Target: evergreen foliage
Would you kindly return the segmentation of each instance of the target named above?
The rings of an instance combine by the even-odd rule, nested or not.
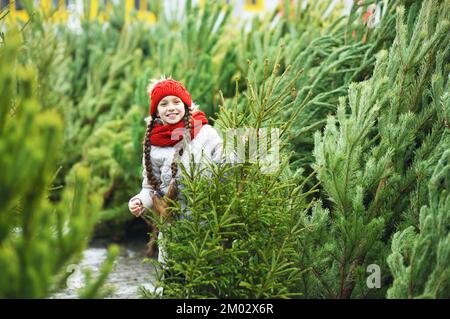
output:
[[[5,42],[0,48],[0,154],[0,217],[0,298],[40,298],[48,296],[56,286],[56,280],[69,262],[75,262],[85,247],[97,219],[101,203],[98,197],[88,195],[89,171],[81,167],[76,170],[74,183],[69,184],[63,192],[62,199],[58,204],[52,204],[48,199],[56,170],[56,161],[62,145],[62,121],[56,112],[41,106],[37,93],[35,74],[31,67],[21,64],[18,59],[21,36],[16,29],[5,34]]]
[[[336,115],[328,118],[326,127],[323,133],[316,132],[314,153],[316,160],[315,167],[330,209],[331,224],[327,236],[323,237],[316,243],[308,242],[308,246],[313,245],[327,257],[320,259],[313,255],[310,262],[318,268],[317,279],[330,291],[328,297],[344,298],[371,295],[362,277],[368,265],[377,263],[384,271],[384,290],[389,281],[389,275],[385,261],[390,239],[396,229],[411,225],[417,225],[419,216],[414,213],[429,200],[423,190],[427,185],[437,161],[449,144],[448,127],[443,119],[448,104],[442,103],[448,84],[443,65],[443,57],[448,54],[449,37],[448,6],[438,1],[425,1],[413,25],[406,25],[404,8],[398,7],[397,24],[397,35],[389,52],[382,51],[378,56],[378,61],[371,79],[365,82],[350,85],[348,99],[341,98]],[[441,107],[434,107],[437,102]]]
[[[417,235],[413,226],[407,228],[394,234],[392,241],[392,251],[386,260],[392,272],[394,279],[392,286],[388,290],[387,298],[443,298],[448,299],[450,295],[450,270],[448,266],[450,262],[450,237],[448,229],[450,221],[449,168],[450,152],[446,150],[435,168],[429,183],[429,204],[420,209],[419,231]]]
[[[298,268],[297,238],[303,230],[300,217],[306,215],[309,206],[306,198],[315,190],[303,191],[305,180],[300,174],[293,175],[289,168],[289,155],[281,141],[279,164],[269,149],[265,157],[260,156],[251,162],[247,161],[252,154],[247,154],[236,163],[210,164],[203,171],[193,164],[189,171],[185,167],[182,192],[188,208],[182,209],[181,203],[174,203],[173,214],[179,218],[169,225],[163,220],[155,219],[164,235],[160,244],[167,248],[164,280],[160,283],[166,297],[197,298],[264,298],[273,297],[284,298],[301,296],[301,291],[297,290],[303,269]],[[245,108],[250,112],[236,112],[236,103],[220,113],[216,123],[224,129],[277,127],[275,114],[279,101],[295,102],[295,97],[291,93],[291,87],[284,82],[285,74],[279,78],[276,67],[266,79],[266,85],[258,86],[256,82],[249,79],[247,84],[250,92]],[[289,129],[290,120],[281,130],[280,138],[285,137],[282,133]],[[274,148],[276,136],[271,134],[270,141]],[[250,143],[247,139],[251,133],[247,132],[247,137],[243,137],[242,143]]]
[[[66,264],[77,259],[96,225],[96,235],[107,233],[120,237],[125,222],[133,218],[126,208],[129,196],[137,192],[141,184],[142,139],[149,103],[146,88],[150,78],[170,75],[183,82],[217,129],[280,129],[280,166],[274,171],[266,170],[275,160],[209,165],[207,176],[186,174],[182,191],[188,207],[173,202],[173,213],[183,218],[169,225],[158,219],[168,253],[165,281],[160,282],[167,297],[393,298],[449,298],[448,172],[450,107],[449,101],[450,11],[449,0],[355,1],[348,17],[342,17],[338,11],[323,15],[332,0],[280,4],[283,14],[257,18],[237,30],[230,5],[210,0],[199,7],[186,0],[184,16],[164,15],[164,4],[151,3],[159,20],[151,27],[135,19],[126,22],[124,3],[115,4],[110,14],[101,5],[96,16],[89,16],[90,4],[87,0],[79,31],[57,23],[29,1],[23,3],[33,18],[21,25],[21,35],[2,25],[8,12],[0,13],[1,30],[0,37],[0,264],[0,297],[46,297]],[[381,289],[367,287],[368,265],[377,264],[381,271]],[[80,293],[82,297],[96,296],[113,261],[105,263],[105,273]],[[376,4],[381,9],[378,24],[374,24],[369,11]]]

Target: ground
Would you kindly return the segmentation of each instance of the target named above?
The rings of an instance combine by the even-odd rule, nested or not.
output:
[[[140,288],[142,286],[149,290],[153,290],[153,284],[156,280],[156,271],[155,266],[147,262],[143,262],[145,257],[144,254],[145,242],[129,242],[124,244],[120,244],[121,254],[117,257],[113,271],[109,275],[106,285],[113,288],[114,292],[109,298],[131,299],[141,297]],[[68,271],[74,273],[67,279],[67,288],[53,295],[52,298],[59,299],[65,299],[78,298],[77,290],[76,288],[82,286],[84,280],[83,269],[89,268],[95,276],[106,257],[107,253],[107,243],[103,242],[91,243],[83,253],[82,261],[77,265],[73,265]]]

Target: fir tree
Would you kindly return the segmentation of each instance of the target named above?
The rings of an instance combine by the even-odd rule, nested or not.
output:
[[[392,251],[387,260],[393,275],[394,281],[387,294],[388,298],[450,298],[450,270],[448,266],[450,262],[450,235],[449,231],[450,221],[450,151],[447,150],[442,156],[435,168],[428,187],[429,193],[429,205],[421,207],[419,225],[419,231],[417,235],[413,226],[394,234],[392,242]]]
[[[282,135],[293,121],[289,121],[280,128],[280,153],[279,166],[269,171],[267,166],[275,163],[275,157],[264,158],[260,157],[254,162],[250,161],[251,154],[248,150],[241,163],[210,164],[207,168],[211,175],[205,176],[193,164],[189,172],[183,167],[184,178],[182,192],[187,206],[184,210],[179,203],[173,203],[172,213],[180,218],[170,224],[164,224],[164,220],[155,219],[164,235],[164,240],[159,242],[167,248],[167,256],[165,278],[160,284],[164,289],[164,297],[198,298],[205,297],[239,298],[298,297],[303,293],[297,289],[302,271],[297,265],[296,239],[303,230],[300,224],[300,215],[305,214],[308,208],[306,197],[314,191],[304,192],[303,187],[307,179],[298,174],[292,175],[289,166],[289,154],[286,150]],[[292,93],[292,84],[286,83],[287,73],[279,76],[276,66],[264,85],[258,86],[256,80],[248,79],[249,92],[246,97],[246,105],[238,105],[238,97],[231,105],[223,106],[216,124],[224,129],[247,128],[261,129],[279,127],[275,115],[279,103],[295,103],[295,97]],[[275,137],[271,136],[271,145],[275,145]],[[243,141],[248,148],[246,136]],[[247,112],[237,112],[244,108]],[[279,86],[285,88],[278,91]]]
[[[21,35],[14,29],[5,35],[5,41],[0,48],[0,135],[0,207],[0,298],[40,298],[48,296],[57,286],[58,278],[64,278],[64,267],[67,263],[76,261],[86,244],[97,218],[100,206],[99,197],[88,195],[89,171],[85,168],[78,168],[75,174],[75,182],[68,185],[64,191],[62,201],[58,204],[51,204],[48,198],[56,169],[56,161],[62,145],[62,121],[55,111],[44,111],[36,93],[37,89],[34,72],[18,60]]]
[[[443,118],[442,110],[447,114],[447,104],[434,107],[443,97],[448,80],[445,76],[448,65],[444,63],[444,56],[448,56],[449,32],[449,7],[439,1],[425,1],[414,22],[405,23],[405,10],[399,7],[397,19],[397,35],[389,52],[381,52],[372,78],[368,81],[350,86],[348,100],[341,98],[336,117],[329,117],[324,133],[316,133],[314,154],[316,158],[315,167],[329,203],[328,217],[325,221],[331,223],[328,234],[314,243],[305,238],[304,245],[316,247],[318,251],[304,256],[305,263],[315,269],[312,276],[308,274],[305,282],[325,291],[325,296],[343,298],[371,295],[380,295],[366,286],[366,266],[377,263],[381,268],[385,279],[382,291],[386,289],[389,274],[385,261],[389,239],[398,227],[405,227],[405,223],[414,224],[413,211],[427,202],[427,198],[421,196],[434,167],[443,150],[448,147],[448,129]],[[318,295],[320,290],[312,290],[311,295]]]

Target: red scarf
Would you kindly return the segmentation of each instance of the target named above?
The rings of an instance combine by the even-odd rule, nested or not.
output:
[[[184,128],[184,121],[182,120],[175,124],[169,124],[165,125],[161,124],[155,124],[151,132],[150,140],[152,145],[159,146],[172,146],[176,144],[183,138]],[[204,112],[197,111],[192,114],[191,131],[191,139],[194,139],[204,124],[209,124]]]

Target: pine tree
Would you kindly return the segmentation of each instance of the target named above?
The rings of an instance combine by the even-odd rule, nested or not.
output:
[[[304,10],[296,9],[293,21],[285,20],[286,28],[290,31],[286,37],[286,65],[292,65],[293,70],[304,70],[296,83],[298,90],[298,99],[307,104],[304,109],[296,119],[289,137],[295,154],[293,158],[296,167],[307,168],[314,160],[312,153],[314,146],[314,132],[323,129],[326,123],[326,117],[330,114],[335,114],[337,105],[340,97],[345,96],[351,83],[365,80],[371,76],[375,62],[375,54],[384,47],[389,47],[395,35],[395,8],[405,1],[391,2],[382,16],[378,26],[372,29],[361,23],[361,14],[357,12],[368,5],[364,2],[354,2],[350,15],[346,17],[337,17],[333,20],[322,19],[323,11],[308,7]],[[317,18],[323,25],[305,16],[320,16]],[[319,32],[309,25],[315,26],[321,25]],[[361,41],[361,33],[366,33],[365,41]],[[382,1],[375,1],[372,3],[383,6]],[[286,110],[288,115],[295,110]],[[355,31],[358,36],[351,36]]]
[[[100,125],[84,143],[82,155],[83,159],[74,165],[66,177],[67,181],[71,179],[74,172],[81,166],[89,166],[93,174],[90,186],[90,190],[101,196],[103,201],[101,217],[96,228],[96,234],[100,236],[108,236],[112,235],[116,238],[120,238],[125,230],[123,223],[130,219],[130,215],[124,213],[128,210],[127,205],[131,190],[136,187],[137,176],[141,176],[141,168],[135,164],[142,155],[142,143],[141,138],[144,133],[145,126],[139,109],[134,105],[121,119],[106,121]]]
[[[141,127],[142,122],[136,118],[136,107],[130,104],[134,90],[134,83],[142,66],[142,50],[138,48],[145,34],[145,26],[138,24],[125,25],[123,19],[125,10],[122,5],[115,6],[109,25],[102,24],[99,17],[84,16],[81,20],[82,33],[53,23],[40,9],[28,3],[27,9],[32,17],[23,31],[25,46],[19,58],[36,69],[39,90],[37,90],[41,104],[58,112],[64,121],[64,152],[59,154],[58,161],[61,169],[54,182],[63,185],[73,178],[79,166],[90,166],[93,178],[90,184],[90,192],[98,195],[103,198],[101,220],[119,219],[115,222],[120,224],[127,215],[123,214],[129,190],[140,176],[138,169],[133,169],[129,166],[139,158],[140,147],[136,146],[136,133],[128,127]],[[62,194],[57,190],[51,194],[53,201],[59,201]],[[100,13],[104,13],[105,8],[99,8]],[[84,8],[89,11],[90,3]]]
[[[63,193],[63,200],[58,204],[51,204],[48,198],[56,169],[56,161],[62,145],[62,121],[55,111],[45,110],[39,103],[35,75],[30,67],[20,63],[18,57],[22,39],[17,30],[8,32],[4,37],[5,41],[0,48],[0,151],[0,226],[0,298],[45,298],[56,286],[60,274],[67,263],[76,261],[85,246],[97,219],[100,203],[98,197],[88,195],[89,171],[85,168],[78,169],[75,174],[76,182],[68,185]]]
[[[450,221],[450,151],[446,150],[442,156],[435,168],[428,186],[429,196],[429,205],[421,207],[419,225],[419,231],[417,235],[413,226],[394,234],[392,242],[392,251],[387,260],[393,275],[394,281],[387,294],[388,298],[450,298],[450,270],[448,266],[450,262],[450,235],[449,231]],[[448,93],[446,99],[448,104]]]
[[[166,247],[167,254],[165,278],[159,283],[164,289],[164,297],[193,298],[239,298],[298,297],[303,293],[297,289],[302,269],[297,266],[296,239],[303,230],[300,224],[300,215],[305,214],[308,208],[306,197],[315,191],[303,192],[303,186],[307,179],[298,174],[293,175],[289,167],[289,157],[283,137],[291,121],[280,128],[279,166],[268,169],[270,165],[276,163],[276,157],[260,158],[252,162],[250,151],[237,163],[210,164],[206,169],[211,173],[205,177],[192,163],[189,172],[183,167],[182,193],[187,205],[186,210],[178,203],[173,203],[172,213],[179,218],[169,225],[159,218],[155,219],[164,236],[160,243]],[[231,104],[222,106],[216,124],[224,130],[240,128],[268,129],[278,127],[274,113],[278,110],[276,106],[283,101],[289,104],[295,101],[291,85],[285,82],[286,74],[278,75],[278,68],[274,68],[264,85],[259,86],[253,78],[248,79],[249,92],[246,97],[244,105],[238,105],[238,98]],[[274,148],[276,138],[273,134],[270,139]],[[243,141],[248,146],[249,141],[245,137]],[[244,108],[247,112],[237,112]],[[260,137],[265,133],[259,131]],[[280,91],[278,86],[285,88]]]
[[[69,218],[65,213],[71,202],[71,189],[94,194],[92,201],[101,200],[102,216],[118,226],[110,229],[119,230],[124,220],[131,217],[125,206],[129,196],[140,183],[141,138],[144,128],[142,119],[148,113],[148,97],[145,90],[149,78],[170,75],[184,82],[194,98],[208,114],[217,116],[215,126],[221,128],[280,128],[282,133],[280,177],[260,173],[260,163],[245,163],[209,168],[215,173],[212,179],[187,178],[185,191],[192,217],[165,229],[172,258],[168,266],[177,276],[163,284],[169,296],[302,297],[384,297],[393,280],[387,297],[447,297],[448,286],[441,283],[448,275],[442,267],[448,255],[442,245],[448,240],[445,230],[430,231],[431,223],[446,224],[444,194],[437,195],[438,175],[447,171],[442,155],[449,145],[448,131],[450,115],[448,100],[449,44],[449,8],[447,0],[425,1],[413,0],[355,2],[349,17],[322,16],[329,2],[309,2],[305,9],[299,0],[293,9],[285,2],[283,16],[253,20],[246,31],[236,32],[230,6],[208,1],[202,8],[186,2],[186,19],[170,20],[160,14],[157,24],[150,28],[137,21],[125,24],[123,5],[116,6],[108,24],[103,24],[98,17],[83,17],[81,35],[62,25],[55,26],[27,0],[26,7],[34,13],[23,29],[23,49],[13,57],[35,72],[19,77],[19,94],[11,93],[1,101],[12,101],[0,119],[10,128],[17,123],[5,119],[12,115],[22,118],[22,95],[34,101],[33,118],[59,129],[52,112],[58,112],[63,120],[64,137],[54,134],[65,150],[55,155],[24,147],[20,152],[48,157],[42,179],[30,165],[31,155],[12,157],[21,159],[22,174],[2,176],[7,208],[1,208],[0,230],[12,243],[9,229],[20,230],[26,215],[16,203],[30,191],[10,186],[14,180],[19,186],[38,178],[40,202],[31,209],[36,216],[53,216],[37,212],[54,207],[44,197],[62,201],[54,209],[62,227]],[[372,3],[380,4],[384,10],[377,28],[369,28],[362,15]],[[367,267],[377,263],[382,271],[382,289],[367,289]],[[72,246],[67,243],[59,263],[47,273],[54,273],[81,248],[79,237]],[[66,184],[66,192],[47,191],[52,180],[55,185]],[[16,173],[9,165],[20,165],[4,156],[2,169]],[[2,65],[3,84],[14,77]],[[80,218],[73,228],[86,224],[86,235],[92,223]],[[90,166],[91,182],[87,185],[84,166]],[[51,170],[59,164],[63,168],[51,179]],[[22,296],[26,293],[11,290],[3,295]],[[17,266],[4,273],[11,279]],[[426,255],[426,261],[410,257]],[[174,213],[187,213],[177,206]],[[11,140],[2,138],[3,148]],[[45,226],[57,223],[51,218]],[[47,275],[42,287],[51,281]],[[8,46],[0,48],[6,54]]]
[[[313,287],[309,296],[319,296],[345,298],[367,296],[383,296],[389,278],[386,257],[390,238],[396,230],[415,223],[414,211],[427,202],[427,196],[422,196],[433,169],[442,153],[449,143],[448,128],[444,119],[449,105],[440,103],[447,86],[446,72],[448,64],[443,57],[448,56],[449,32],[449,7],[440,1],[425,1],[417,17],[405,24],[405,10],[400,6],[397,17],[397,35],[389,52],[382,51],[379,55],[373,76],[369,81],[350,85],[348,99],[341,98],[336,116],[329,117],[324,132],[315,134],[314,165],[324,191],[322,197],[327,199],[326,208],[316,207],[321,216],[328,216],[321,221],[331,226],[316,226],[329,231],[314,242],[305,236],[303,245],[310,248],[302,258],[304,265],[313,267],[314,272],[305,276],[305,285]],[[384,278],[382,291],[369,290],[366,284],[366,267],[371,264],[377,264],[381,267]]]

